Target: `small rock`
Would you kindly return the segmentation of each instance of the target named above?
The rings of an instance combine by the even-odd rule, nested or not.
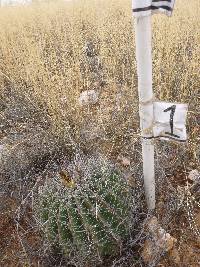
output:
[[[142,253],[142,257],[145,263],[151,264],[157,260],[155,259],[159,256],[157,255],[161,255],[165,252],[168,252],[173,249],[175,244],[178,241],[174,238],[168,233],[160,226],[156,217],[152,217],[147,224],[147,231],[150,235],[151,240],[146,239]]]
[[[158,245],[167,252],[168,251],[172,249],[174,245],[174,244],[178,241],[174,238],[168,233],[160,226],[156,217],[152,217],[149,222],[148,224],[148,228],[150,233]]]
[[[94,90],[89,90],[85,91],[81,93],[79,98],[78,100],[80,105],[83,106],[88,105],[92,105],[97,103],[99,99],[99,92],[98,92]]]
[[[162,234],[160,236],[160,242],[159,244],[159,240],[158,243],[163,250],[167,252],[171,250],[174,246],[177,241],[176,239],[172,237],[168,232],[167,234],[163,228],[162,230]]]
[[[126,167],[130,166],[131,162],[129,158],[121,156],[118,156],[117,160],[119,161],[117,162],[120,162],[122,166]]]
[[[194,170],[190,171],[190,172],[188,176],[189,180],[192,180],[190,181],[196,182],[200,180],[200,174],[198,170]]]

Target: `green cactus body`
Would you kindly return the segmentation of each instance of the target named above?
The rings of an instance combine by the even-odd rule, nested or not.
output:
[[[51,185],[43,187],[38,201],[39,215],[43,226],[43,230],[48,241],[53,245],[59,246],[68,257],[73,251],[73,254],[78,253],[89,259],[91,255],[97,258],[108,255],[114,255],[119,252],[124,240],[129,233],[129,220],[132,214],[130,204],[131,194],[131,190],[127,183],[115,172],[108,176],[104,175],[95,175],[82,184],[74,188],[66,188],[57,181],[50,181]]]
[[[59,202],[57,200],[53,200],[55,201],[51,203],[49,207],[48,219],[47,223],[47,227],[48,231],[47,230],[48,236],[48,238],[50,242],[55,242],[57,241],[58,231],[57,216],[58,218]]]
[[[74,244],[77,248],[78,249],[84,248],[84,250],[88,250],[89,248],[89,238],[86,230],[82,221],[81,215],[79,214],[78,209],[75,203],[74,197],[73,197],[70,202],[68,208],[69,222],[70,228],[73,238]]]
[[[70,253],[72,247],[73,237],[71,232],[69,228],[69,220],[68,211],[66,205],[67,204],[61,203],[59,207],[59,211],[58,222],[59,242],[60,246],[62,246],[63,250],[67,253]]]
[[[91,211],[91,205],[87,200],[83,200],[82,203],[79,202],[81,212],[83,220],[83,222],[86,227],[91,234],[91,237],[96,247],[96,250],[99,255],[109,255],[116,246],[115,241],[114,243],[114,238],[109,238],[104,225],[101,220],[99,220],[97,216],[92,212]]]

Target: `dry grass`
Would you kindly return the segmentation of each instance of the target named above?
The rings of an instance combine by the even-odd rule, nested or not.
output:
[[[67,3],[34,5],[30,7],[1,9],[0,24],[0,87],[2,98],[2,104],[5,108],[18,102],[18,106],[24,105],[25,111],[19,112],[19,116],[37,120],[43,118],[42,123],[47,122],[53,133],[59,136],[68,136],[65,141],[69,141],[68,132],[76,143],[85,143],[84,125],[89,123],[91,127],[89,130],[99,131],[99,124],[104,130],[104,139],[108,139],[113,142],[116,138],[126,134],[130,130],[137,132],[138,125],[137,116],[137,94],[133,28],[132,23],[130,1],[117,0],[106,3],[102,1],[78,1],[73,4]],[[198,66],[200,61],[199,50],[199,19],[198,15],[199,1],[193,0],[189,5],[186,1],[177,1],[176,9],[173,18],[169,19],[158,16],[153,18],[154,30],[154,88],[156,96],[160,99],[185,102],[190,102],[190,114],[191,122],[189,131],[192,138],[190,146],[193,151],[197,141],[197,129],[199,121],[199,112],[197,108],[199,99],[199,87]],[[78,104],[77,98],[82,90],[94,88],[95,82],[91,76],[84,51],[84,47],[88,41],[92,41],[98,51],[98,55],[102,65],[104,78],[107,85],[101,97],[99,106],[91,109],[82,110]]]

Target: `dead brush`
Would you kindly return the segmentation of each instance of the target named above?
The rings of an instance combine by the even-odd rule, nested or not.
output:
[[[129,3],[119,1],[107,3],[102,10],[103,2],[85,2],[84,6],[78,2],[74,4],[59,4],[43,5],[9,9],[2,9],[0,21],[1,44],[0,49],[1,60],[0,67],[0,85],[2,96],[8,89],[8,81],[12,90],[7,95],[14,100],[11,95],[22,95],[41,113],[41,117],[47,116],[50,120],[49,125],[53,134],[62,138],[68,131],[70,126],[77,143],[84,144],[85,140],[81,132],[86,119],[106,130],[106,134],[104,138],[112,142],[113,138],[123,136],[131,131],[137,131],[138,125],[137,81],[134,51],[134,36]],[[178,3],[172,19],[166,26],[165,19],[160,20],[159,16],[153,19],[154,31],[154,90],[157,98],[163,100],[170,100],[190,103],[189,120],[189,153],[198,163],[198,146],[199,112],[197,108],[199,102],[198,85],[199,78],[197,70],[199,63],[198,42],[199,34],[198,29],[197,14],[189,10],[198,10],[198,1],[194,0],[191,5],[195,7],[186,9],[187,3]],[[102,68],[101,72],[106,83],[105,93],[99,101],[100,105],[97,109],[97,113],[94,117],[93,108],[87,107],[87,118],[80,108],[77,100],[81,91],[93,89],[95,82],[98,88],[97,78],[91,76],[86,54],[83,49],[89,40],[98,50],[98,58]],[[189,18],[180,25],[180,17]],[[6,105],[5,97],[2,97],[3,105]],[[99,146],[103,140],[100,138],[97,142]],[[120,121],[121,128],[116,128]],[[39,117],[38,114],[30,117]]]

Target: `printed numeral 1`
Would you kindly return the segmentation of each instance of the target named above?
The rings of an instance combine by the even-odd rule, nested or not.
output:
[[[176,105],[172,105],[172,106],[164,110],[164,112],[166,112],[171,111],[170,115],[170,119],[169,124],[170,122],[171,133],[167,132],[164,133],[174,137],[179,138],[181,137],[175,134],[174,133],[174,117],[176,109]]]

